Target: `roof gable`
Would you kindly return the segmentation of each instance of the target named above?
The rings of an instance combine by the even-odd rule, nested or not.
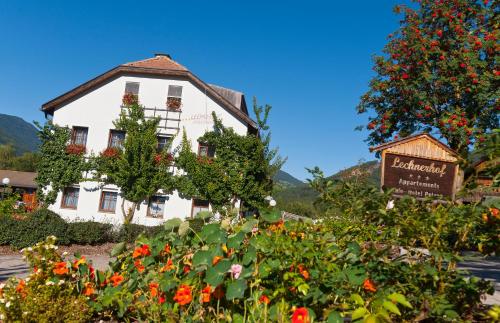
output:
[[[384,151],[387,153],[392,153],[411,156],[454,162],[458,161],[459,155],[453,150],[434,137],[427,133],[421,133],[383,144],[370,148],[370,151]]]
[[[113,79],[123,75],[141,75],[163,77],[171,77],[186,78],[196,86],[204,90],[206,94],[241,121],[243,121],[254,133],[257,128],[256,124],[248,115],[246,105],[243,101],[240,105],[244,105],[244,109],[236,106],[227,98],[216,90],[211,86],[204,82],[184,67],[171,59],[170,56],[163,54],[156,54],[156,57],[135,62],[127,63],[116,67],[88,81],[42,105],[41,110],[50,115],[55,110],[77,98],[88,93]],[[240,98],[244,101],[244,97]]]

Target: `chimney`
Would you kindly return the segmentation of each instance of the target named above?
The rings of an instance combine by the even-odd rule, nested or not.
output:
[[[155,53],[155,55],[154,53],[155,57],[167,57],[168,59],[172,59],[170,55],[165,53]]]

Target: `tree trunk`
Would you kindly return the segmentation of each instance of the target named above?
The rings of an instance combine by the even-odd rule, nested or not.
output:
[[[122,210],[124,218],[124,225],[127,225],[131,223],[133,219],[135,212],[136,209],[138,204],[135,202],[133,202],[131,207],[126,210],[124,205],[125,203],[125,199],[123,199],[122,202]]]

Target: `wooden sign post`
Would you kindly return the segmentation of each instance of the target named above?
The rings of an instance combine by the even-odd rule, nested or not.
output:
[[[459,168],[458,163],[459,158],[458,154],[435,138],[426,133],[423,133],[380,145],[369,150],[374,151],[380,151],[382,160],[381,163],[381,188],[394,188],[394,195],[398,196],[409,195],[418,198],[425,198],[432,197],[437,199],[445,197],[454,199],[456,193],[462,184],[463,178],[463,174]]]

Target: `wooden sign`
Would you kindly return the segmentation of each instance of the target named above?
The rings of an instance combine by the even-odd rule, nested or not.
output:
[[[457,166],[454,163],[416,157],[386,153],[384,163],[384,176],[383,185],[387,188],[395,188],[394,194],[399,195],[410,195],[418,198],[437,197],[453,197],[456,171]]]
[[[459,157],[457,153],[441,142],[427,133],[422,133],[385,143],[371,149],[371,151],[376,151],[381,153],[381,188],[394,188],[394,194],[399,196],[408,195],[418,198],[425,198],[432,197],[438,199],[445,197],[454,198],[456,193],[460,187],[463,180],[463,174],[458,165]]]

